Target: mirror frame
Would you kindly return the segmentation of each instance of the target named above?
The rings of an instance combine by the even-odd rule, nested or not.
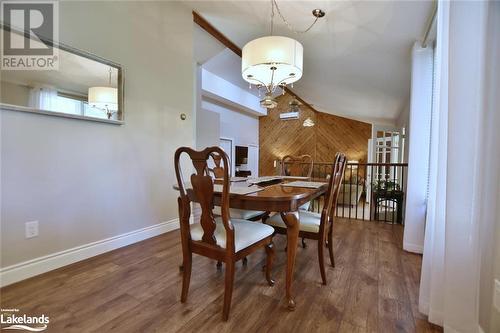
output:
[[[76,119],[120,125],[125,124],[124,99],[124,70],[122,65],[89,52],[43,37],[40,38],[40,40],[45,43],[49,43],[53,45],[53,47],[106,65],[116,68],[118,72],[117,78],[118,100],[118,107],[117,116],[118,120],[85,116],[45,110],[4,103],[0,103],[0,109],[2,110],[19,111],[52,116]],[[1,30],[12,31],[21,35],[25,35],[25,33],[2,22],[0,22],[0,26]]]

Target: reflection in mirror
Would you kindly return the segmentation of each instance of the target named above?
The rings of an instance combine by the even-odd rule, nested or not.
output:
[[[0,78],[0,102],[3,109],[9,109],[45,113],[56,115],[69,116],[75,118],[103,119],[114,121],[123,121],[122,86],[122,76],[121,67],[114,63],[75,49],[66,46],[56,45],[59,49],[58,56],[58,70],[2,70]],[[14,34],[15,38],[24,39],[22,35]]]

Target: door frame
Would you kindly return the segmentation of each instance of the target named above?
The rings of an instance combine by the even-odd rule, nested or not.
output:
[[[256,178],[259,177],[260,159],[260,149],[258,144],[250,144],[248,145],[249,149],[251,147],[256,148],[257,156],[256,166],[257,165],[256,173],[251,176]]]
[[[233,138],[225,137],[220,137],[219,140],[219,147],[220,145],[220,141],[226,141],[230,142],[231,146],[231,151],[229,155],[231,167],[231,177],[234,177],[235,173],[235,149],[234,140]]]

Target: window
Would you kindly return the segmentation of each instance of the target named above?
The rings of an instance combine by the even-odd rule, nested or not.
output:
[[[56,98],[55,106],[53,111],[69,114],[86,116],[90,117],[107,119],[106,112],[100,109],[91,106],[86,102],[86,97],[82,96],[76,96],[60,92],[58,92]],[[116,120],[116,114],[114,114],[112,119]]]

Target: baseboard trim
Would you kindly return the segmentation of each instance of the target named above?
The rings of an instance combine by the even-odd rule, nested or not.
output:
[[[126,233],[101,240],[30,260],[0,269],[0,288],[50,271],[80,261],[123,247],[179,228],[179,221],[177,217],[176,219],[139,229]]]
[[[404,242],[403,243],[403,249],[406,251],[414,253],[423,254],[423,247],[422,245],[412,244]]]

